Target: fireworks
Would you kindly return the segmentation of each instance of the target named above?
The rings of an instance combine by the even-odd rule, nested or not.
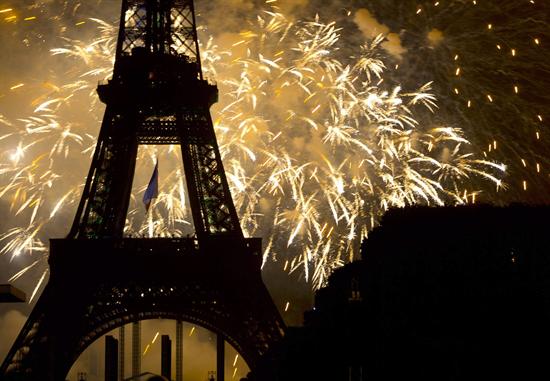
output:
[[[549,201],[547,189],[550,185],[550,166],[545,119],[550,98],[546,90],[550,76],[550,66],[544,53],[545,45],[549,40],[550,9],[547,2],[526,0],[440,1],[373,1],[365,2],[362,16],[354,19],[359,26],[378,26],[397,38],[387,47],[388,58],[400,66],[392,78],[408,87],[418,81],[434,81],[434,91],[437,95],[440,109],[437,115],[427,115],[429,120],[442,120],[462,128],[474,145],[481,148],[485,157],[504,162],[509,170],[505,180],[509,186],[509,191],[499,196],[497,201],[515,201],[538,203]]]
[[[504,165],[478,158],[462,130],[425,117],[426,113],[439,113],[430,83],[418,82],[416,91],[403,90],[393,83],[394,71],[387,69],[383,35],[377,36],[354,48],[351,57],[340,49],[343,31],[336,22],[325,22],[320,17],[294,21],[273,8],[263,11],[241,31],[204,39],[201,54],[206,75],[216,80],[220,90],[220,101],[213,110],[217,134],[233,196],[245,234],[264,237],[264,263],[275,260],[289,272],[300,272],[316,287],[321,287],[330,271],[355,257],[359,241],[387,208],[421,203],[436,205],[473,202],[482,188],[500,188]],[[66,38],[63,46],[51,50],[54,58],[71,62],[63,80],[44,85],[48,91],[33,99],[33,111],[30,116],[0,119],[9,131],[0,137],[2,147],[0,197],[9,202],[17,223],[1,237],[5,245],[3,251],[15,255],[32,251],[45,254],[46,227],[55,226],[59,235],[68,232],[68,223],[79,197],[103,111],[94,92],[98,80],[107,78],[111,70],[116,32],[112,24],[92,18],[98,32],[91,42]],[[144,234],[155,236],[188,234],[192,229],[178,147],[145,146],[140,149],[134,189],[125,233],[129,235]],[[156,156],[160,158],[160,195],[147,219],[139,201]]]
[[[229,177],[238,187],[234,194],[247,233],[269,237],[268,246],[277,257],[289,261],[286,266],[289,271],[300,269],[319,286],[333,267],[351,259],[358,238],[366,234],[367,221],[375,220],[389,207],[425,203],[435,204],[468,202],[477,191],[461,184],[464,179],[478,175],[491,179],[498,187],[501,181],[491,173],[500,171],[502,166],[476,158],[462,149],[468,143],[459,129],[436,125],[419,125],[413,116],[418,108],[436,109],[435,99],[429,92],[429,84],[422,86],[417,92],[403,93],[400,88],[384,86],[385,66],[380,54],[381,37],[376,37],[361,49],[361,54],[353,59],[342,59],[338,51],[341,30],[333,23],[323,23],[319,20],[291,23],[281,14],[267,12],[258,18],[256,28],[236,34],[233,45],[246,52],[245,56],[223,55],[216,62],[219,86],[229,99],[218,115],[218,134]],[[224,77],[223,72],[239,73],[239,77]],[[297,254],[284,258],[288,252]]]

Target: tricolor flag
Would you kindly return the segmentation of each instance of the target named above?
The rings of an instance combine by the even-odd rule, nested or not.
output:
[[[151,204],[152,200],[158,197],[158,160],[157,160],[153,173],[143,197],[143,202],[147,211],[148,211]]]

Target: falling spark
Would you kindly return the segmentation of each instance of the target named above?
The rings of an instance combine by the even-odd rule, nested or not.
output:
[[[510,0],[467,1],[453,1],[443,2],[437,7],[430,1],[420,0],[412,7],[404,6],[401,0],[371,0],[361,5],[381,24],[401,37],[402,52],[398,58],[391,49],[386,49],[390,62],[399,61],[401,71],[394,73],[393,80],[406,86],[417,81],[436,79],[433,85],[440,109],[430,120],[452,120],[455,125],[463,129],[470,142],[477,147],[498,137],[500,150],[488,153],[487,158],[503,162],[510,168],[509,176],[519,178],[511,182],[507,192],[498,196],[497,201],[540,203],[547,203],[550,179],[538,177],[534,171],[526,171],[520,162],[519,157],[550,162],[546,137],[540,137],[544,144],[532,145],[532,115],[542,116],[550,101],[547,90],[550,62],[542,51],[542,46],[550,32],[548,25],[548,4],[544,2],[526,2]],[[427,36],[435,31],[441,36],[436,45]],[[529,182],[529,193],[525,193],[522,184],[522,178]],[[420,7],[423,11],[422,17],[415,13]],[[456,61],[460,55],[460,66]]]
[[[44,271],[41,276],[34,289],[29,300],[29,303],[32,303],[37,293],[45,279],[45,278],[48,273],[48,271]]]

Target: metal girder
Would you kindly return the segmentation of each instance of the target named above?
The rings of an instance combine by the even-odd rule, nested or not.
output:
[[[200,63],[199,50],[198,46],[193,1],[189,0],[144,0],[140,1],[126,1],[123,7],[123,19],[117,52],[121,55],[131,55],[134,48],[143,48],[152,53],[163,53],[186,56],[193,62]]]
[[[75,238],[92,238],[122,236],[131,190],[135,166],[138,145],[135,135],[126,132],[131,129],[134,123],[131,116],[115,114],[108,105],[105,115],[101,131],[83,193],[72,228],[68,236]]]

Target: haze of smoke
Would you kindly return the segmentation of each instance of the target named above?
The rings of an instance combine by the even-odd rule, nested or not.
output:
[[[0,361],[1,363],[6,356],[19,332],[23,326],[26,320],[26,316],[17,310],[8,310],[0,315]]]

